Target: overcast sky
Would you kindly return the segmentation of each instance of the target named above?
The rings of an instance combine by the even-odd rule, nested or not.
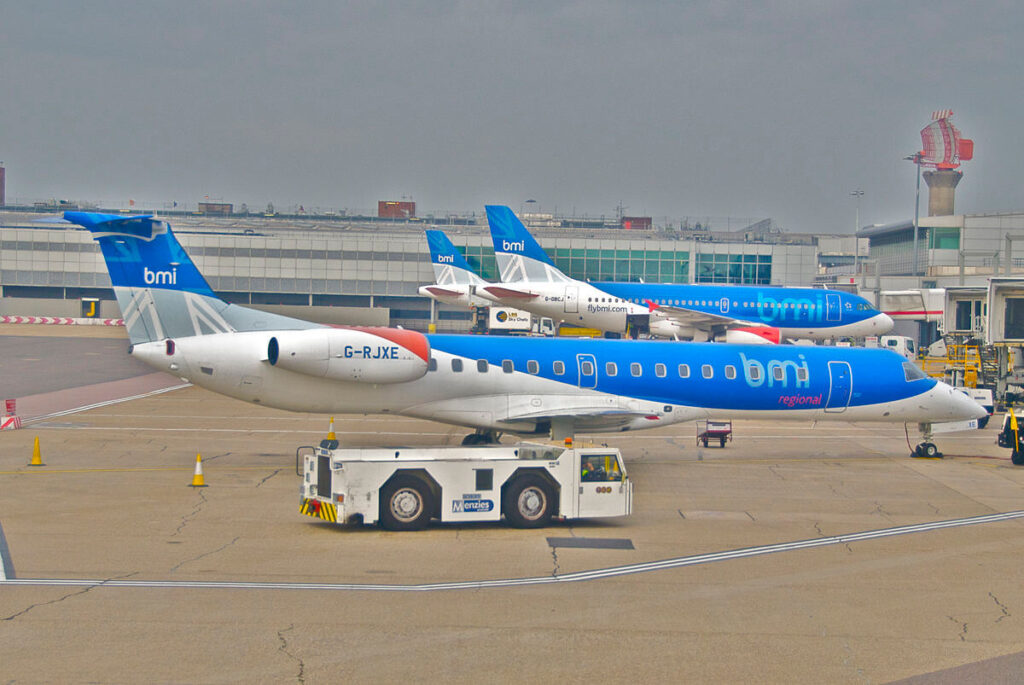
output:
[[[957,212],[1024,210],[1024,5],[1019,2],[740,2],[542,1],[306,2],[0,2],[0,158],[7,169],[7,200],[57,198],[123,203],[198,202],[206,196],[240,204],[375,210],[377,200],[412,197],[424,213],[482,211],[484,203],[508,204],[518,211],[529,198],[546,211],[611,216],[621,201],[629,215],[772,218],[786,231],[848,232],[855,226],[854,189],[862,189],[860,225],[911,219],[914,207],[915,167],[902,159],[920,148],[919,132],[936,109],[953,109],[955,123],[977,146],[957,192]]]

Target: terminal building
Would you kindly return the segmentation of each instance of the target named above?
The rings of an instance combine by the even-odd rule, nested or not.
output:
[[[428,218],[215,216],[180,213],[165,216],[214,291],[226,300],[329,323],[402,326],[417,330],[466,331],[471,327],[473,313],[419,296],[417,288],[434,280],[423,229],[443,229],[485,280],[499,280],[485,219],[469,217]],[[781,233],[767,220],[747,223],[739,230],[718,232],[680,222],[676,228],[659,228],[631,216],[628,230],[621,222],[585,221],[547,216],[526,218],[531,231],[560,268],[578,279],[686,283],[723,283],[807,286],[823,280],[837,282],[836,270],[852,275],[854,236],[819,236]],[[78,316],[82,298],[100,299],[98,313],[105,318],[120,317],[99,248],[87,232],[68,225],[39,222],[48,215],[10,207],[0,213],[0,315]]]

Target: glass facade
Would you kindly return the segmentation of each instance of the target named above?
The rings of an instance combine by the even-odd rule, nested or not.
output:
[[[546,250],[558,268],[571,277],[579,280],[675,283],[689,283],[689,252],[673,250],[643,250],[587,248],[555,248]],[[469,264],[486,280],[500,280],[493,249],[488,247],[469,246],[460,248]]]
[[[772,259],[771,255],[751,254],[698,254],[697,259],[696,283],[713,283],[767,285],[771,284],[771,275]]]

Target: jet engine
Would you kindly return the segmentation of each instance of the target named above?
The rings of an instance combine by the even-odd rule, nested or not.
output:
[[[306,375],[342,381],[352,381],[368,383],[395,383],[415,380],[426,374],[430,353],[429,343],[424,335],[414,331],[386,328],[319,328],[313,329],[277,332],[270,338],[267,349],[267,361],[273,366]]]

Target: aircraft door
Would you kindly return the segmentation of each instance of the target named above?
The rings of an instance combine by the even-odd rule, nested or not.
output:
[[[722,297],[719,303],[720,312],[723,314],[727,314],[729,311],[730,301],[728,297]]]
[[[577,354],[578,380],[578,386],[585,389],[590,388],[595,388],[597,383],[597,370],[595,357],[591,354]]]
[[[826,294],[826,321],[833,322],[841,321],[842,313],[841,309],[842,305],[840,295],[832,293],[834,294]]]
[[[564,307],[564,313],[578,313],[578,286],[568,286],[565,288]]]
[[[852,375],[850,363],[831,360],[828,364],[830,379],[830,389],[825,408],[825,412],[836,413],[841,413],[847,408],[852,394]]]
[[[583,454],[580,463],[580,484],[578,490],[577,515],[581,517],[594,516],[608,516],[626,514],[628,498],[622,496],[623,490],[629,488],[629,483],[624,477],[617,456],[613,453],[607,454]]]

